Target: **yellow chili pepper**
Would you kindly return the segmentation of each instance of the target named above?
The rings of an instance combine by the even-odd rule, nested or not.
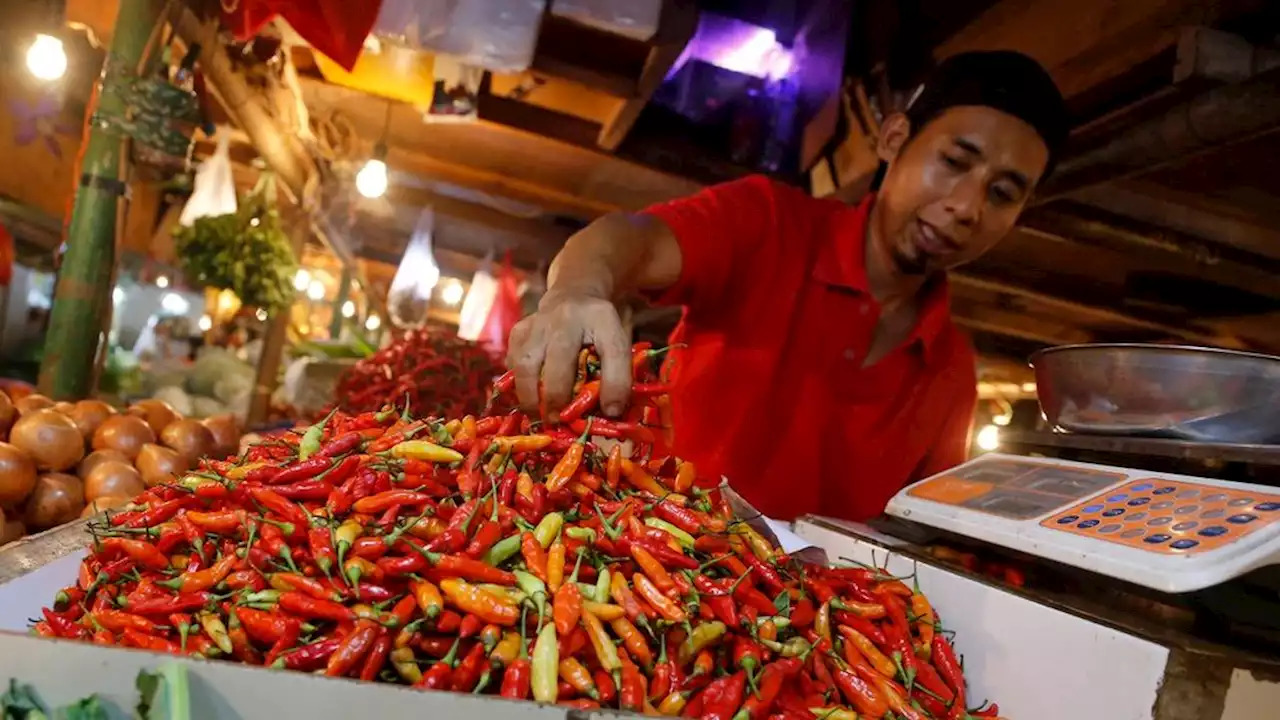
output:
[[[670,717],[679,716],[688,702],[688,696],[680,691],[673,691],[664,698],[658,706],[657,711],[661,716]]]
[[[252,471],[267,464],[264,462],[252,462],[244,465],[238,466],[231,469],[226,473],[226,478],[234,480],[242,480]]]
[[[400,677],[412,685],[422,681],[422,672],[415,660],[413,648],[408,647],[401,647],[393,650],[390,656],[390,660]]]
[[[521,472],[518,476],[516,488],[517,493],[527,499],[532,500],[532,495],[534,483],[531,476],[526,472]]]
[[[463,426],[461,421],[457,419],[452,419],[445,423],[444,428],[449,435],[456,437],[461,430]]]
[[[215,645],[224,653],[228,655],[233,654],[233,646],[224,623],[216,613],[204,612],[197,615],[200,625],[204,632]]]
[[[558,512],[552,512],[544,516],[535,528],[533,533],[538,542],[544,549],[549,547],[558,535],[564,524],[564,516]]]
[[[815,616],[813,623],[814,632],[821,638],[826,640],[829,644],[832,643],[831,626],[830,600],[822,604]]]
[[[680,645],[677,658],[681,666],[687,665],[699,652],[717,642],[723,637],[727,630],[727,626],[723,622],[715,621],[701,624],[694,628]]]
[[[558,640],[554,623],[547,622],[539,633],[532,653],[530,682],[532,694],[535,701],[545,703],[555,703],[558,693],[559,659]]]
[[[858,720],[859,716],[857,713],[851,710],[837,706],[831,707],[813,707],[809,708],[811,713],[821,720]]]
[[[460,462],[465,458],[462,454],[455,450],[448,448],[423,440],[407,440],[392,447],[391,452],[394,457],[422,460],[439,463],[451,463]]]
[[[549,435],[534,434],[536,435],[524,435],[506,436],[495,438],[493,442],[499,452],[509,453],[522,452],[531,452],[541,450],[552,444],[554,438]]]
[[[584,611],[592,612],[597,618],[605,622],[611,622],[614,620],[625,616],[625,609],[618,605],[584,600],[583,606]]]
[[[518,657],[520,651],[522,639],[520,634],[515,632],[508,632],[502,638],[489,656],[492,663],[499,667],[506,667]]]
[[[621,669],[621,661],[616,647],[601,621],[590,606],[603,607],[615,607],[618,611],[617,617],[622,617],[622,608],[615,606],[599,606],[595,603],[584,603],[581,622],[586,630],[588,637],[596,652],[597,659],[604,670],[611,673]]]
[[[564,577],[564,569],[566,558],[566,549],[564,544],[557,539],[549,547],[547,556],[546,583],[549,590],[554,593],[562,584]]]

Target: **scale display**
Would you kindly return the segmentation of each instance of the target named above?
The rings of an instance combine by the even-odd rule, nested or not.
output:
[[[989,454],[908,487],[888,503],[889,514],[1167,592],[1185,592],[1219,584],[1261,566],[1280,562],[1280,494],[1275,489],[1253,485],[1050,459]]]

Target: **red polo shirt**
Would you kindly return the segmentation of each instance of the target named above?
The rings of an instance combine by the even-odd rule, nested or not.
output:
[[[871,367],[862,367],[881,309],[869,291],[864,267],[866,227],[874,196],[855,206],[811,197],[795,188],[755,175],[645,210],[672,228],[683,254],[681,278],[658,301],[686,308],[671,341],[688,345],[671,356],[676,454],[697,464],[700,477],[725,478],[765,515],[788,520],[806,512],[858,520],[875,517],[905,483],[940,471],[965,460],[976,393],[975,354],[949,318],[947,281],[933,283],[910,337]]]

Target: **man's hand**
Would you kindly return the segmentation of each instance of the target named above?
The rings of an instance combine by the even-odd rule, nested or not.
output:
[[[576,372],[579,351],[586,345],[594,345],[602,363],[601,406],[607,414],[616,416],[622,412],[629,396],[631,381],[630,343],[615,306],[607,299],[586,294],[551,290],[543,297],[536,313],[520,321],[511,331],[507,364],[516,374],[515,386],[521,406],[533,417],[539,410],[539,389],[540,381],[549,421],[557,421],[559,410],[570,401]]]

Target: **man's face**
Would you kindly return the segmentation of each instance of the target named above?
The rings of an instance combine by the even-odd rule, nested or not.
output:
[[[879,249],[887,254],[903,274],[928,275],[973,261],[991,248],[1011,230],[1048,163],[1048,147],[1031,125],[1006,113],[980,106],[951,107],[921,128],[911,128],[903,116],[895,116],[884,124],[878,151],[889,166],[877,198]]]

